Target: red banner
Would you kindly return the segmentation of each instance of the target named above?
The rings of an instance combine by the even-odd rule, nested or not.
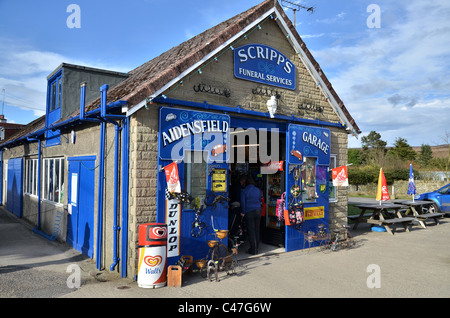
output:
[[[164,167],[167,183],[167,188],[171,193],[175,192],[179,193],[181,192],[181,188],[179,178],[177,163],[175,162],[174,162]]]
[[[348,186],[348,177],[347,166],[343,166],[339,167],[332,169],[332,174],[333,186]]]

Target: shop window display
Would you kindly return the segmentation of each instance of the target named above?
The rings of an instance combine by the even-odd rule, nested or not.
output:
[[[194,199],[197,206],[201,206],[200,205],[206,196],[207,182],[207,164],[205,160],[206,153],[201,151],[185,151],[184,176],[184,188]]]
[[[306,157],[302,169],[302,179],[303,185],[302,202],[311,202],[315,201],[317,197],[316,188],[316,159],[311,157]]]

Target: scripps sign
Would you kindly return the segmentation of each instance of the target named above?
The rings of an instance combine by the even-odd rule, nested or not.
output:
[[[295,90],[296,86],[295,79],[296,70],[295,66],[284,54],[273,48],[265,45],[257,44],[250,44],[234,49],[234,76],[238,78],[288,89]]]

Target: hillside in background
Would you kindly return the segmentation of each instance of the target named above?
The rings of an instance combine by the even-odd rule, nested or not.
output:
[[[433,157],[438,158],[445,158],[448,156],[449,152],[449,146],[447,143],[446,145],[430,146],[432,150],[433,154]],[[420,153],[421,149],[421,146],[415,146],[417,147],[412,147],[415,152]]]
[[[438,158],[447,158],[449,153],[449,145],[447,144],[445,145],[430,146],[432,150],[433,154],[433,157]],[[421,150],[421,146],[414,146],[413,149],[415,151],[419,154]],[[386,147],[387,150],[391,149],[393,147]],[[360,150],[362,148],[352,148],[354,149],[358,149]]]

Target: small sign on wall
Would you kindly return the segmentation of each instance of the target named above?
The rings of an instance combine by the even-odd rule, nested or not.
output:
[[[227,170],[225,169],[214,169],[212,175],[212,191],[215,192],[227,192]]]
[[[78,181],[78,173],[72,173],[71,178],[71,201],[70,203],[76,206],[77,204],[77,199]]]

